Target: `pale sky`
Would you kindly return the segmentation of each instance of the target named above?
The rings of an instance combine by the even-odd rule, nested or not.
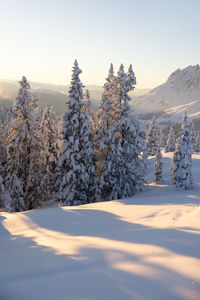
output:
[[[80,67],[83,71],[81,78],[84,84],[92,84],[103,85],[108,72],[109,64],[113,62],[116,72],[122,62],[126,70],[131,63],[136,75],[138,88],[152,88],[164,82],[170,74],[178,68],[182,68],[200,63],[200,0],[69,0],[0,0],[0,79],[20,79],[23,74],[31,81],[59,84],[70,84],[71,72],[74,60],[77,59]]]

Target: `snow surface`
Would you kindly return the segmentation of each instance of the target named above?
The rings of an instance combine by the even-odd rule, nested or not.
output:
[[[90,204],[74,207],[63,207],[53,206],[24,212],[8,214],[4,212],[0,213],[0,300],[57,300],[120,300],[124,299],[147,300],[200,300],[200,180],[199,176],[200,162],[200,154],[193,155],[193,169],[194,187],[191,191],[180,190],[169,184],[172,153],[163,153],[164,159],[163,177],[164,181],[162,185],[153,185],[153,167],[154,157],[149,157],[148,171],[146,191],[136,194],[134,198]]]

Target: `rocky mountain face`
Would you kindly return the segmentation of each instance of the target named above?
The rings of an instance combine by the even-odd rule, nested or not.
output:
[[[183,112],[189,109],[194,118],[198,110],[200,115],[200,65],[195,66],[189,66],[184,69],[179,69],[172,73],[169,77],[166,82],[159,86],[151,90],[146,94],[142,96],[135,98],[135,111],[139,114],[148,114],[157,113],[169,115],[179,113],[182,115]]]

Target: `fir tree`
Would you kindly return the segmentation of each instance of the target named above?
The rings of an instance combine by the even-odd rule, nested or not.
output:
[[[147,133],[147,151],[148,155],[153,156],[156,154],[158,144],[161,144],[162,137],[161,130],[158,124],[155,120],[155,117],[154,117],[148,128]]]
[[[60,155],[60,149],[58,144],[59,142],[59,135],[57,125],[57,119],[54,111],[53,108],[48,105],[47,106],[46,108],[43,112],[41,119],[40,127],[39,131],[39,135],[42,140],[42,149],[45,162],[45,168],[44,173],[45,175],[43,179],[44,183],[46,187],[46,198],[49,199],[54,196],[55,188],[56,173],[56,169]]]
[[[40,203],[39,195],[37,195],[36,190],[38,190],[41,185],[43,175],[41,171],[43,166],[43,162],[40,155],[40,141],[37,135],[37,126],[34,114],[33,115],[34,110],[37,106],[37,100],[30,92],[30,86],[24,75],[19,83],[21,86],[15,101],[14,112],[16,116],[9,125],[9,134],[7,139],[8,167],[8,176],[14,184],[10,184],[11,187],[12,185],[19,182],[23,193],[20,192],[20,199],[19,204],[24,201],[25,205],[22,205],[22,209],[30,209],[38,206]],[[22,195],[24,195],[24,199],[22,202]],[[17,190],[21,191],[20,188]]]
[[[157,183],[162,183],[163,181],[162,175],[163,157],[161,152],[161,148],[160,145],[158,145],[156,153],[156,156],[154,166],[154,182]]]
[[[96,170],[97,176],[96,184],[97,186],[96,191],[98,200],[99,199],[109,200],[113,199],[112,191],[116,176],[114,172],[116,161],[115,136],[114,128],[113,123],[113,84],[115,80],[113,66],[111,63],[108,76],[104,85],[104,91],[102,95],[97,117],[98,121],[98,124],[95,136],[95,147],[97,158],[97,166]]]
[[[76,60],[75,60],[72,77],[71,84],[69,91],[69,95],[68,110],[64,113],[62,134],[63,138],[63,145],[62,154],[59,161],[58,167],[60,171],[60,178],[59,176],[60,183],[58,195],[58,198],[67,205],[76,205],[90,202],[94,200],[94,177],[95,173],[94,164],[94,156],[92,140],[92,132],[87,111],[84,106],[83,95],[83,86],[79,78],[81,71]]]
[[[195,146],[196,134],[193,129],[193,123],[191,123],[190,135],[190,139],[192,147],[192,151],[194,152]]]
[[[11,201],[11,211],[15,212],[19,212],[24,210],[26,209],[25,206],[23,194],[23,191],[19,180],[16,175],[17,174],[13,174],[10,181],[10,195],[12,200]]]
[[[114,75],[112,63],[108,75],[107,82],[104,86],[104,90],[100,110],[100,125],[98,129],[99,138],[100,160],[100,177],[97,171],[97,174],[100,179],[99,189],[101,192],[101,199],[119,199],[123,197],[131,196],[138,190],[142,189],[144,181],[144,177],[145,161],[142,153],[144,144],[140,142],[142,138],[140,123],[135,119],[130,120],[128,102],[130,99],[128,92],[133,89],[136,82],[135,76],[131,65],[127,74],[125,72],[122,64],[116,77]]]
[[[7,162],[6,145],[6,139],[4,134],[4,130],[2,125],[0,122],[0,175],[3,179],[4,181],[6,176],[7,170],[6,171],[7,166]]]
[[[3,183],[3,179],[0,175],[0,208],[4,207],[5,206],[4,202],[4,198],[5,188]]]
[[[119,124],[117,124],[117,129],[119,136],[117,143],[117,154],[120,167],[118,171],[120,180],[121,181],[117,182],[116,189],[118,186],[118,198],[127,197],[131,196],[137,191],[143,189],[144,179],[144,174],[145,170],[144,157],[140,154],[146,149],[142,149],[139,141],[139,133],[140,131],[139,124],[136,119],[131,122],[129,114],[129,110],[130,108],[128,103],[131,99],[127,93],[135,88],[136,80],[135,75],[132,69],[132,64],[129,68],[128,73],[125,73],[124,70],[123,65],[121,65],[118,73],[117,80],[117,86],[116,101],[118,102],[117,106],[119,107]]]
[[[196,136],[194,148],[195,153],[196,152],[200,152],[200,133],[198,132]]]
[[[171,174],[172,180],[172,184],[175,184],[177,188],[178,187],[183,187],[186,189],[190,189],[192,185],[192,157],[191,159],[192,151],[192,146],[190,138],[190,131],[188,118],[185,112],[185,116],[182,123],[181,132],[181,136],[177,139],[175,152],[173,156],[172,167],[171,166],[172,176]]]
[[[175,144],[176,142],[174,132],[172,127],[170,127],[170,128],[167,141],[166,144],[165,150],[166,154],[168,152],[174,152],[175,150]]]

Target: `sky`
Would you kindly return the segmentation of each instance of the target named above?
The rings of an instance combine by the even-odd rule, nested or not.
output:
[[[31,81],[66,85],[70,83],[72,66],[76,58],[82,71],[81,79],[84,84],[90,84],[103,85],[111,62],[113,62],[116,73],[121,63],[123,63],[126,71],[131,63],[136,75],[138,88],[152,88],[166,81],[168,76],[177,69],[200,63],[200,21],[199,17],[200,5],[200,0],[71,0],[0,0],[0,79],[20,79],[23,74]]]

